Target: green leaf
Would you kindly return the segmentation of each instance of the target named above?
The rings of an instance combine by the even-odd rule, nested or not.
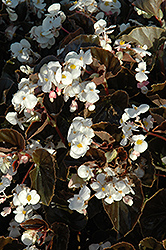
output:
[[[25,142],[23,137],[20,133],[13,129],[9,129],[5,128],[7,129],[0,129],[0,151],[5,152],[15,151],[18,150],[23,150],[25,147]]]
[[[135,248],[133,247],[134,246],[129,243],[125,242],[121,242],[119,243],[118,243],[114,245],[109,248],[105,248],[108,250],[135,250]]]
[[[52,241],[51,248],[52,250],[56,249],[60,249],[67,250],[68,243],[69,241],[69,230],[68,226],[63,223],[54,222],[51,227],[54,232],[55,236],[53,238],[53,243]]]
[[[32,188],[36,189],[41,198],[42,203],[48,206],[53,196],[54,192],[56,178],[55,173],[54,164],[53,159],[47,150],[43,149],[38,149],[36,150],[35,150],[32,156],[33,160],[36,165],[36,166],[30,173],[31,182]]]
[[[143,203],[144,196],[143,195],[141,183],[139,179],[134,175],[130,176],[130,177],[135,185],[133,188],[135,192],[134,196],[130,194],[129,195],[133,197],[133,205],[131,206],[125,204],[122,200],[118,202],[115,202],[109,205],[105,204],[103,200],[103,206],[114,226],[115,230],[119,232],[123,235],[125,235],[132,231],[136,224],[141,214],[141,210]]]
[[[142,215],[140,219],[142,230],[144,236],[147,237],[151,236],[156,238],[156,239],[160,241],[165,239],[166,237],[166,223],[165,225],[166,217],[166,198],[165,200],[166,194],[166,189],[162,189],[157,192],[148,200],[147,201],[144,206]]]
[[[140,241],[139,245],[139,249],[142,250],[163,250],[165,249],[162,244],[162,243],[159,242],[155,239],[151,237],[147,237],[149,238],[144,238],[144,239]]]
[[[8,249],[13,250],[21,250],[25,248],[25,246],[18,242],[19,241],[10,237],[6,237],[6,238],[3,236],[1,236],[0,239],[0,250],[10,250]]]
[[[153,15],[157,17],[159,17],[160,13],[159,13],[161,2],[162,4],[163,0],[145,0],[147,1],[141,0],[135,0],[133,3],[135,6],[151,15]]]
[[[142,45],[140,46],[147,45],[148,49],[152,47],[154,47],[155,51],[166,39],[166,32],[164,29],[156,27],[148,27],[144,26],[146,27],[141,27],[133,29],[128,35],[122,35],[121,39],[127,42],[131,42],[136,44],[137,45]]]

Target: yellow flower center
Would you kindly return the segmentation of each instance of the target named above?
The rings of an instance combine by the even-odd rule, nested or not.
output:
[[[117,192],[121,193],[119,194],[122,194],[122,191],[121,190]]]
[[[66,77],[66,75],[62,74],[62,79],[65,79]]]
[[[144,70],[140,70],[144,73],[146,71]]]
[[[135,106],[134,109],[137,110],[139,108]]]
[[[40,0],[37,0],[37,4],[41,3],[40,2]]]
[[[83,57],[81,55],[80,60],[83,60]]]
[[[80,143],[78,144],[77,145],[78,148],[82,148],[84,146]]]
[[[2,183],[4,182],[0,182],[0,185],[4,184]]]
[[[122,136],[123,140],[125,137],[124,133]]]
[[[75,69],[76,67],[76,65],[72,64],[70,66],[71,69]]]
[[[25,216],[26,212],[24,209],[22,212]]]
[[[23,100],[27,99],[25,98],[27,97],[23,97]]]
[[[109,6],[109,2],[107,0],[104,4],[105,6]]]
[[[28,201],[32,200],[31,199],[31,195],[28,195],[27,198]]]
[[[45,81],[48,82],[48,78],[44,78]]]
[[[102,191],[105,191],[105,189],[106,188],[102,187]]]
[[[139,145],[141,145],[143,142],[143,140],[139,140],[141,139],[137,140],[136,144],[137,143]]]
[[[107,198],[111,199],[113,197],[111,195]]]
[[[149,123],[146,121],[142,122],[144,123],[145,127],[147,127]]]
[[[121,40],[119,44],[122,45],[126,44],[125,43],[125,41]]]
[[[76,134],[76,131],[73,131],[74,134]]]
[[[114,3],[116,3],[116,0],[113,0]]]

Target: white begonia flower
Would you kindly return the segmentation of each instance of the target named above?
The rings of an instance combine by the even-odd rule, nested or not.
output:
[[[21,206],[19,206],[16,208],[17,209],[12,212],[15,214],[16,214],[14,218],[16,222],[21,223],[25,220],[29,219],[32,215],[32,206],[27,205],[25,208],[22,204]]]
[[[80,213],[84,213],[85,215],[85,209],[89,206],[84,202],[87,201],[90,197],[91,190],[86,186],[83,186],[79,192],[79,194],[78,195],[74,195],[74,197],[69,199],[70,200],[66,200],[69,202],[69,207],[71,210],[75,210]]]
[[[28,189],[23,189],[18,195],[18,199],[20,202],[20,204],[24,205],[24,206],[28,204],[29,205],[33,205],[37,204],[40,200],[40,195],[36,193],[38,192],[35,190],[31,190],[31,191]]]
[[[21,234],[20,235],[20,230],[19,223],[18,223],[14,220],[12,220],[9,224],[8,232],[9,230],[10,232],[9,233],[9,237],[12,237],[16,238],[20,236]]]
[[[44,3],[44,0],[32,0],[33,7],[34,5],[37,9],[43,11],[40,13],[44,13],[45,8],[44,10],[45,6],[46,8],[46,3]]]
[[[124,203],[130,206],[134,205],[133,204],[133,197],[132,197],[128,195],[127,195],[125,196],[124,196],[122,200],[123,200]]]
[[[146,46],[148,45],[143,45],[145,46],[139,46],[135,48],[132,48],[132,50],[133,50],[143,58],[143,57],[147,55],[150,56],[151,56],[151,52],[147,51],[146,51],[148,47]]]
[[[23,233],[21,237],[21,241],[26,245],[29,246],[35,243],[38,237],[37,235],[37,231],[35,230],[28,230],[24,232]]]
[[[143,123],[145,127],[148,131],[152,128],[153,128],[153,125],[154,119],[150,114],[147,118],[143,118]]]
[[[35,68],[32,68],[28,65],[21,65],[20,68],[21,71],[27,75],[31,75],[33,73],[34,69]]]
[[[54,72],[49,68],[47,64],[44,64],[40,69],[40,73],[38,73],[39,80],[38,81],[38,85],[41,86],[42,86],[42,91],[46,93],[50,93],[50,91],[52,87],[52,83],[56,83],[55,82]]]
[[[14,125],[18,124],[21,129],[24,130],[24,126],[22,124],[23,121],[24,122],[25,119],[22,120],[22,122],[21,121],[22,117],[20,120],[17,116],[17,112],[8,112],[5,118],[6,118],[7,121],[13,125]]]
[[[71,73],[72,74],[72,78],[74,79],[77,79],[81,74],[81,68],[83,65],[83,61],[79,59],[74,58],[70,58],[66,63],[66,65],[65,69]]]
[[[99,100],[99,96],[98,94],[100,91],[96,89],[96,84],[94,82],[91,82],[87,83],[84,90],[85,94],[85,98],[87,102],[92,103],[92,104],[98,101]]]
[[[3,211],[1,212],[1,216],[5,217],[9,214],[10,214],[12,210],[11,211],[11,207],[3,207]]]
[[[129,26],[130,28],[130,23],[124,24],[126,23],[122,23],[119,27],[120,31],[121,32],[125,31]]]
[[[107,23],[104,19],[100,19],[94,24],[95,34],[99,35],[104,32],[107,25]]]
[[[137,72],[135,76],[136,80],[140,82],[146,81],[148,78],[146,74],[151,73],[148,71],[146,71],[146,62],[142,61],[144,62],[140,62],[138,65],[138,66],[139,67],[134,70]]]
[[[72,83],[73,79],[72,75],[69,71],[65,71],[67,70],[62,71],[61,76],[58,72],[58,70],[60,70],[59,68],[57,71],[57,75],[54,77],[56,77],[57,85],[58,89],[62,89],[68,85],[70,85]]]
[[[109,12],[113,13],[111,14],[117,13],[118,16],[120,14],[120,10],[121,4],[118,0],[100,0],[99,4],[99,8],[103,11],[107,13]]]
[[[81,134],[76,137],[76,138],[72,140],[71,145],[70,152],[70,156],[74,158],[75,159],[77,159],[84,156],[89,149],[89,146],[87,146],[91,143],[89,142],[90,140],[85,135]]]
[[[32,94],[27,93],[23,91],[17,91],[19,92],[15,93],[12,99],[12,103],[15,109],[15,110],[20,112],[24,109],[26,108],[31,110],[32,109],[35,107],[38,101],[36,96]]]
[[[95,196],[99,199],[105,198],[105,197],[107,194],[107,185],[105,179],[105,174],[101,173],[102,174],[98,174],[96,180],[98,181],[96,181],[91,184],[90,185],[93,190],[96,191]]]
[[[129,158],[134,161],[137,160],[137,159],[140,155],[140,153],[136,151],[133,149],[132,149],[129,155]]]
[[[48,9],[46,10],[50,13],[45,15],[52,15],[53,16],[58,15],[58,14],[60,10],[61,6],[59,3],[55,3],[51,5],[50,5]]]
[[[91,166],[82,165],[80,166],[79,167],[77,171],[78,175],[78,176],[84,179],[88,179],[87,180],[94,176],[93,172],[93,168],[89,167]]]
[[[2,0],[3,3],[8,7],[14,8],[18,5],[20,0]]]
[[[166,163],[166,156],[165,156],[161,158],[162,161],[165,165]]]
[[[70,112],[75,112],[78,108],[78,103],[74,100],[72,100],[72,102],[70,106]]]
[[[3,174],[7,174],[10,167],[11,167],[12,163],[12,157],[1,152],[0,153],[0,170]]]
[[[130,118],[134,118],[141,114],[142,113],[144,113],[148,111],[149,109],[149,105],[145,104],[142,104],[138,107],[137,107],[134,105],[132,105],[132,108],[127,108],[124,110]]]
[[[7,177],[3,176],[2,177],[0,184],[0,193],[4,191],[6,188],[6,187],[10,186],[11,182]]]
[[[12,44],[11,45],[10,49],[12,53],[13,57],[15,57],[21,62],[25,62],[29,60],[30,58],[31,50],[31,46],[29,42],[25,39],[23,39],[19,42],[21,43],[16,42]]]
[[[140,135],[136,135],[132,136],[132,139],[135,145],[134,146],[134,150],[140,153],[142,153],[148,148],[148,144],[145,140],[145,136],[141,134]]]

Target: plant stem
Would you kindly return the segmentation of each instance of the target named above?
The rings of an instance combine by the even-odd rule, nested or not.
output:
[[[67,33],[70,34],[70,32],[66,30],[66,29],[61,26],[61,29]]]
[[[23,184],[25,181],[29,173],[33,167],[35,163],[33,163],[27,172],[21,184]]]

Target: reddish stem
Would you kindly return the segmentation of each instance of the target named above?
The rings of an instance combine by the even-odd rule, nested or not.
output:
[[[159,174],[155,174],[155,176],[157,176],[166,177],[166,175]]]
[[[144,129],[147,133],[148,136],[148,134],[159,138],[166,141],[166,138],[157,134],[150,132],[148,130],[144,128]]]
[[[70,34],[70,32],[66,30],[66,29],[61,26],[61,29],[67,33]]]
[[[23,184],[25,181],[29,173],[33,167],[35,163],[33,163],[27,172],[21,184]]]
[[[63,136],[61,132],[57,126],[58,125],[54,126],[58,134],[65,146],[66,146],[64,137]]]

